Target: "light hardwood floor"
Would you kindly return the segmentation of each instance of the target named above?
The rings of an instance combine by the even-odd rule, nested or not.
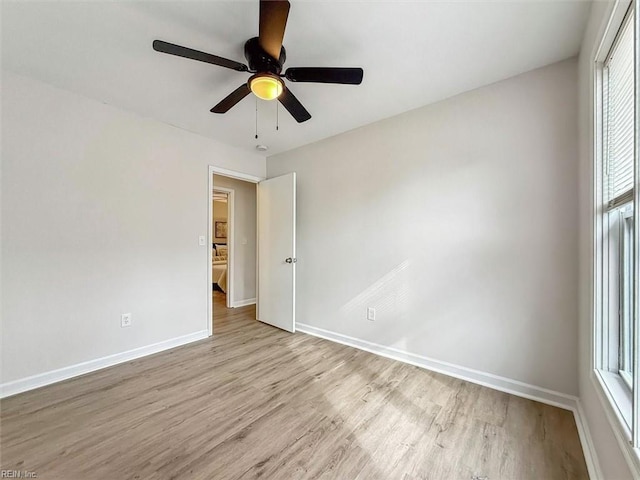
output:
[[[284,479],[474,479],[588,479],[573,417],[570,412],[499,392],[303,334],[292,335],[254,320],[254,306],[228,310],[215,293],[215,337],[3,400],[0,405],[1,468],[35,471],[40,479]]]

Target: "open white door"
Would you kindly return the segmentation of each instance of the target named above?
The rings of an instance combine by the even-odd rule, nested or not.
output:
[[[285,175],[262,181],[257,185],[258,211],[258,274],[257,319],[263,322],[291,332],[295,332],[295,255],[296,177],[294,172]]]

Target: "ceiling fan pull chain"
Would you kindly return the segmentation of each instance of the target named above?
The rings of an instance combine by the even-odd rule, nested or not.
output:
[[[258,109],[257,96],[255,99],[255,139],[258,139]]]
[[[280,130],[279,129],[279,102],[276,102],[276,131]]]

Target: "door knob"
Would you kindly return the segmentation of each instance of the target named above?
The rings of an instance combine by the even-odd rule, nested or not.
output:
[[[297,259],[295,258],[289,257],[285,259],[285,262],[290,264],[292,263],[296,263],[297,261]]]

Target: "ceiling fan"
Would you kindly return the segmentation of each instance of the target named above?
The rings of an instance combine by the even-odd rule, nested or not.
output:
[[[309,120],[311,116],[305,108],[285,84],[284,79],[294,82],[306,82],[360,85],[363,77],[363,68],[297,67],[289,68],[282,74],[283,65],[286,60],[286,51],[282,44],[290,6],[289,0],[260,0],[259,29],[259,36],[249,39],[244,46],[244,54],[249,66],[232,60],[159,40],[154,40],[153,47],[156,51],[191,59],[253,74],[249,79],[210,110],[212,113],[224,114],[251,92],[263,100],[278,100],[299,123]]]

